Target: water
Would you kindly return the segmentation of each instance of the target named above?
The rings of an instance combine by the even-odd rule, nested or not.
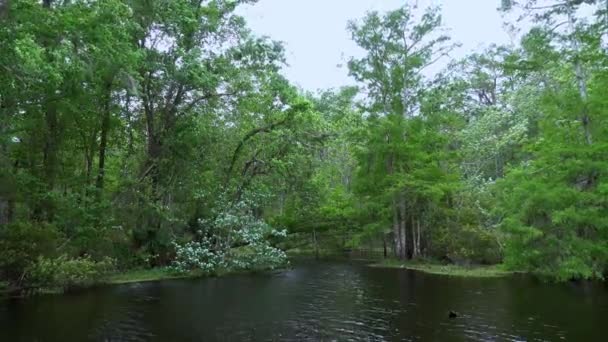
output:
[[[237,276],[205,279],[168,281],[107,287],[70,295],[37,297],[29,299],[0,302],[0,341],[326,341],[561,341],[606,341],[604,330],[608,321],[608,286],[598,283],[550,285],[524,277],[488,279],[472,279],[445,277],[404,270],[370,268],[358,262],[309,262],[299,264],[292,270],[274,274]],[[448,319],[449,309],[458,312],[459,318]]]

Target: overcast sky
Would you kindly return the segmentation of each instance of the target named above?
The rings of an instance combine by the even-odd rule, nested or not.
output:
[[[368,10],[388,11],[403,5],[405,0],[260,0],[257,4],[244,7],[240,12],[246,19],[250,28],[258,35],[266,35],[275,40],[283,41],[286,45],[287,59],[290,66],[285,69],[285,75],[294,83],[306,90],[315,90],[342,86],[355,83],[348,76],[346,66],[340,67],[350,56],[361,56],[361,51],[350,39],[346,27],[349,20],[362,18]],[[502,44],[511,43],[511,38],[502,25],[503,20],[497,10],[501,0],[419,0],[419,7],[423,8],[431,4],[440,4],[442,8],[444,26],[450,30],[450,34],[454,40],[461,43],[462,47],[453,53],[453,57],[461,57],[473,50],[477,50],[492,43]]]

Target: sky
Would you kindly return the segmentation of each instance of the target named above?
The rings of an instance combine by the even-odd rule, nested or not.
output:
[[[350,56],[358,57],[363,53],[351,40],[346,28],[348,21],[352,19],[361,19],[369,10],[387,11],[398,8],[407,1],[415,2],[417,0],[260,0],[256,4],[243,7],[239,14],[244,16],[253,32],[285,43],[288,67],[283,72],[288,79],[305,90],[312,91],[355,84],[353,80],[349,77],[346,62]],[[472,51],[477,51],[491,43],[508,44],[514,41],[503,27],[503,19],[497,10],[501,0],[418,0],[419,9],[433,4],[442,6],[443,24],[455,42],[459,42],[463,45],[452,53],[452,57],[460,58]],[[437,66],[438,71],[447,60]]]

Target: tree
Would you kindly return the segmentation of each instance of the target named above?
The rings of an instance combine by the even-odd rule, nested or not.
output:
[[[378,12],[369,13],[361,23],[352,22],[349,26],[354,41],[367,52],[363,59],[351,59],[349,63],[350,74],[357,80],[365,84],[366,95],[369,100],[368,110],[372,116],[370,126],[371,130],[366,150],[359,158],[364,172],[358,177],[373,182],[376,186],[375,191],[368,193],[372,196],[369,200],[382,202],[392,209],[384,212],[392,214],[393,237],[396,255],[402,259],[420,254],[421,249],[419,245],[420,237],[419,229],[415,229],[416,205],[414,199],[410,197],[408,202],[408,190],[406,184],[400,184],[400,178],[408,174],[412,165],[412,155],[408,153],[408,142],[415,125],[408,121],[419,112],[421,98],[424,92],[423,70],[448,53],[455,45],[449,43],[449,37],[438,34],[441,22],[438,8],[428,8],[417,23],[414,19],[414,14],[410,8],[404,7],[381,16]],[[408,243],[408,229],[413,239]],[[411,253],[408,245],[412,245]]]
[[[532,7],[534,2],[527,2],[527,8],[544,11],[537,18],[540,26],[528,33],[523,42],[524,51],[520,65],[536,65],[529,73],[542,75],[544,80],[541,95],[534,104],[540,113],[538,121],[538,138],[526,145],[531,155],[526,162],[512,169],[499,185],[497,212],[503,217],[502,226],[509,235],[506,248],[507,265],[564,280],[574,278],[602,278],[606,271],[606,228],[600,218],[605,215],[606,208],[603,181],[605,138],[603,94],[606,84],[604,67],[607,56],[601,51],[600,36],[595,26],[579,24],[574,15],[574,9],[582,2],[557,2],[548,7]],[[560,32],[551,27],[560,16],[565,16],[564,24],[568,24],[568,30]]]
[[[107,255],[118,259],[121,267],[168,264],[175,250],[174,243],[203,238],[197,234],[220,213],[230,212],[246,195],[261,198],[239,212],[269,222],[273,199],[272,185],[298,182],[309,177],[304,166],[325,137],[321,121],[310,105],[278,72],[284,61],[282,44],[254,36],[235,13],[236,7],[249,1],[49,1],[13,0],[0,19],[0,80],[0,166],[0,234],[6,242],[7,259],[24,243],[39,244],[43,236],[46,248],[34,249],[9,274],[18,278],[38,257],[53,258],[63,264],[62,253],[74,259],[86,255],[101,263]]]

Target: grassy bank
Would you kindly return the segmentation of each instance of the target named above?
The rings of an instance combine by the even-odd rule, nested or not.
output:
[[[156,281],[174,279],[179,279],[200,277],[204,274],[197,272],[192,272],[184,274],[182,273],[178,273],[166,268],[155,268],[151,269],[131,270],[115,274],[108,277],[106,283],[111,284],[123,284]]]
[[[328,258],[340,256],[344,256],[344,253],[338,250],[328,249],[319,249],[317,253],[314,249],[306,248],[293,248],[285,251],[289,258],[308,257],[315,257],[317,254],[319,258]]]
[[[220,270],[212,274],[206,274],[202,272],[193,271],[188,273],[176,273],[176,272],[166,268],[155,268],[153,269],[130,270],[112,275],[104,282],[107,284],[123,284],[147,282],[176,279],[185,279],[205,277],[216,277],[237,274],[245,274],[269,272],[267,269],[236,270]]]
[[[384,260],[378,263],[369,265],[373,267],[388,268],[401,268],[419,271],[432,274],[461,277],[472,277],[477,278],[500,277],[507,276],[513,274],[513,272],[505,270],[502,265],[493,265],[489,266],[485,265],[476,265],[464,266],[449,264],[443,264],[427,261],[406,261],[392,260]]]
[[[334,249],[318,249],[318,256],[321,258],[336,258],[334,257],[342,258],[346,257],[352,259],[368,259],[366,260],[382,258],[383,256],[383,251],[380,247],[380,249],[367,249],[362,251],[356,250],[348,251],[350,250]],[[295,248],[286,250],[286,254],[290,257],[315,257],[316,253],[314,249],[308,248]]]
[[[88,282],[85,284],[78,284],[67,287],[53,286],[30,288],[18,288],[20,287],[9,288],[8,283],[0,282],[0,295],[21,297],[39,294],[62,294],[67,292],[111,284],[122,284],[146,282],[172,279],[189,278],[203,276],[194,272],[186,274],[178,274],[165,268],[150,269],[131,270],[113,274],[98,280]]]
[[[223,270],[218,271],[212,274],[206,274],[202,272],[193,271],[188,273],[178,273],[167,268],[155,268],[151,269],[143,269],[129,270],[112,274],[94,282],[83,285],[74,286],[69,288],[55,287],[21,288],[10,288],[8,283],[0,281],[0,297],[10,296],[23,297],[39,294],[61,294],[78,290],[107,285],[115,285],[150,282],[166,280],[185,279],[208,277],[216,277],[234,274],[245,274],[269,272],[269,270],[262,269],[242,270],[237,271]]]

